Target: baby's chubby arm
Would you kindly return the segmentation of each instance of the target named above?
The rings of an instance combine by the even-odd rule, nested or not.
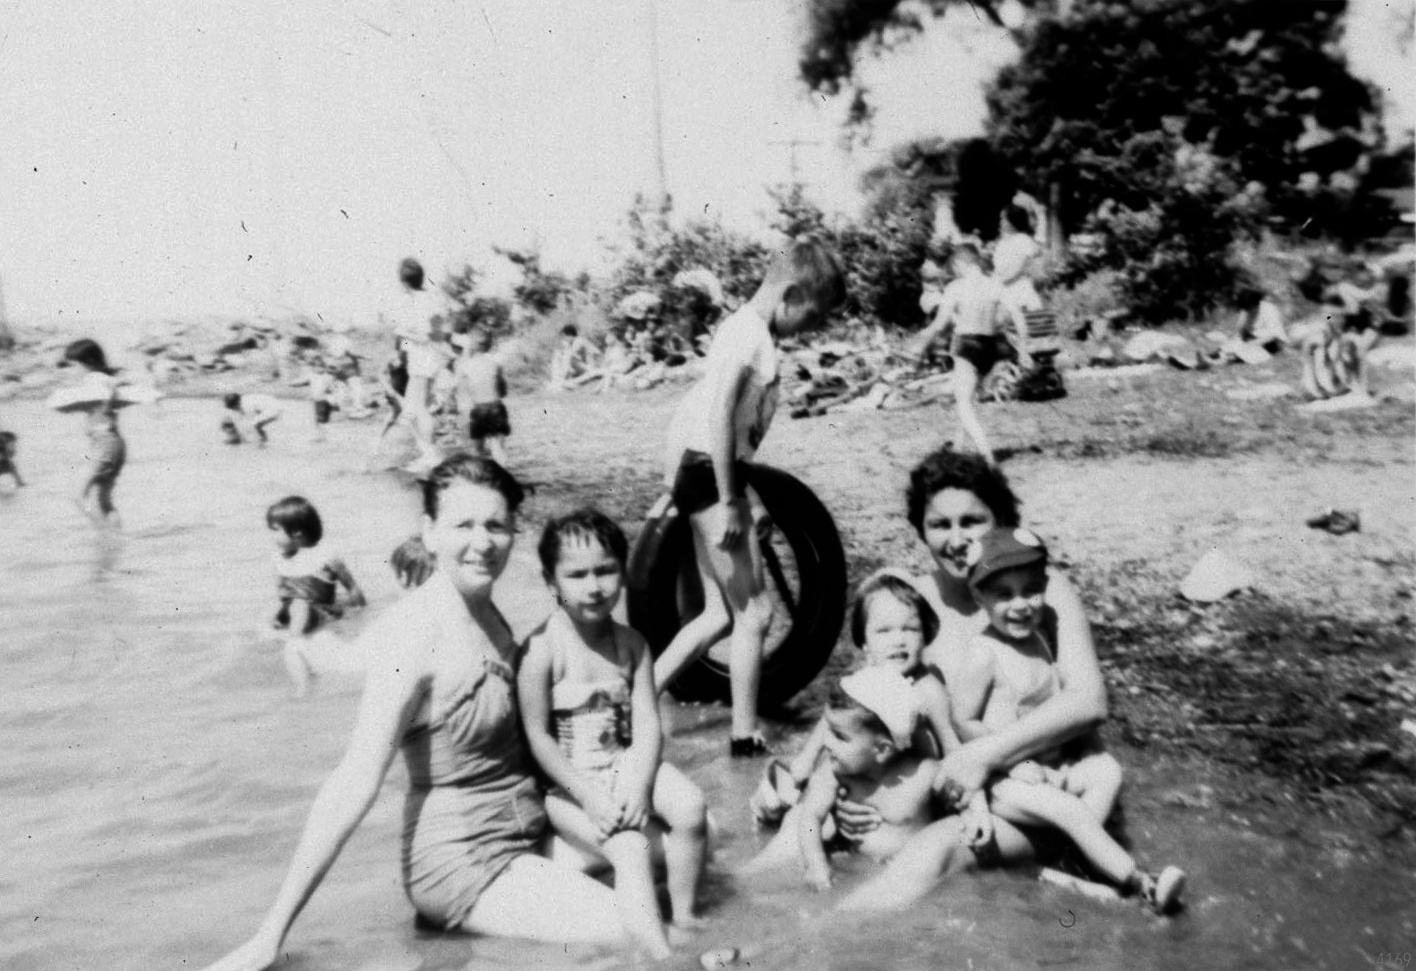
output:
[[[994,686],[995,674],[992,652],[980,636],[962,645],[954,664],[950,668],[947,686],[951,720],[960,742],[967,743],[988,734],[983,720]],[[946,748],[946,755],[953,751]]]
[[[790,774],[798,789],[802,788],[809,780],[815,769],[829,731],[824,715],[815,725],[798,754],[792,759],[788,766]]]
[[[823,764],[812,775],[801,800],[796,808],[797,837],[806,883],[819,891],[825,891],[831,887],[831,872],[823,841],[823,824],[830,814],[837,795],[838,781],[830,765]]]
[[[344,561],[338,557],[333,557],[328,562],[328,566],[331,571],[346,590],[348,595],[347,600],[349,605],[355,607],[364,607],[368,601]]]
[[[932,733],[938,746],[938,753],[919,753],[944,755],[957,749],[962,744],[954,726],[949,695],[942,681],[935,674],[931,673],[918,679],[914,686],[915,699],[923,721]]]

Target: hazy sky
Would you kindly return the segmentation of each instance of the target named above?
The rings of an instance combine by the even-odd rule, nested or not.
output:
[[[655,191],[652,64],[647,0],[461,0],[309,0],[291,4],[266,0],[0,0],[0,280],[13,319],[93,319],[299,311],[363,322],[389,302],[400,257],[419,254],[434,274],[483,257],[489,244],[538,245],[552,265],[591,266],[637,191]],[[1007,37],[961,10],[950,15],[956,30],[938,29],[864,72],[881,107],[874,149],[847,151],[839,141],[842,105],[807,96],[795,76],[799,9],[796,0],[658,0],[658,32],[667,179],[678,209],[746,227],[767,206],[763,186],[790,178],[792,153],[811,194],[829,207],[852,208],[857,177],[888,145],[921,134],[971,135],[984,115],[979,84],[1012,54]],[[1412,3],[1358,2],[1383,17]],[[1369,46],[1384,46],[1379,28]]]

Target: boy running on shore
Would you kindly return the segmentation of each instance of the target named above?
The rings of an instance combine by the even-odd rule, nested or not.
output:
[[[1010,357],[1008,345],[999,330],[1001,318],[1010,317],[1016,334],[1026,334],[1026,325],[1022,310],[1007,298],[1003,286],[988,273],[981,253],[974,244],[964,243],[956,247],[950,261],[955,278],[944,290],[932,322],[911,342],[917,355],[922,357],[936,337],[952,326],[953,332],[950,349],[954,362],[954,388],[961,425],[989,465],[996,465],[996,458],[975,409],[975,398],[979,384],[999,362]],[[1032,368],[1032,359],[1020,342],[1018,349],[1019,362],[1024,369]]]
[[[619,526],[594,509],[580,509],[547,522],[538,549],[546,581],[554,590],[559,608],[529,640],[518,678],[518,692],[525,730],[532,753],[555,787],[546,795],[546,810],[552,824],[563,837],[607,857],[615,869],[615,887],[622,924],[654,959],[663,959],[670,951],[655,897],[648,835],[662,835],[674,924],[691,926],[706,846],[706,807],[702,791],[678,769],[660,759],[662,743],[650,653],[641,635],[613,620],[612,612],[622,592],[628,543]]]
[[[1043,704],[1060,690],[1053,636],[1049,636],[1045,603],[1048,553],[1040,538],[1024,528],[996,528],[985,534],[970,552],[969,584],[988,619],[988,628],[969,643],[948,684],[958,732],[965,742],[994,733]],[[1122,767],[1093,733],[1019,763],[1007,774],[988,785],[993,814],[1019,825],[1056,827],[1069,837],[1093,867],[1124,892],[1133,894],[1160,915],[1177,905],[1187,877],[1173,865],[1154,875],[1138,868],[1135,859],[1106,832],[1103,819],[1094,807],[1114,805],[1122,780]]]
[[[846,299],[844,273],[835,255],[818,241],[793,242],[772,261],[762,284],[750,301],[720,324],[709,349],[703,378],[686,394],[669,425],[666,475],[678,511],[689,518],[705,602],[703,611],[683,628],[655,662],[655,681],[661,691],[689,664],[726,633],[731,639],[729,667],[732,705],[730,752],[735,757],[763,756],[768,748],[758,729],[757,702],[765,637],[772,621],[772,604],[765,592],[761,554],[751,539],[752,524],[744,474],[773,418],[778,394],[778,357],[776,339],[817,325]]]
[[[241,444],[243,440],[242,431],[244,426],[256,438],[260,447],[264,447],[269,441],[265,428],[278,419],[283,410],[279,401],[272,396],[265,394],[248,394],[230,393],[223,396],[224,410],[221,427],[227,444]]]

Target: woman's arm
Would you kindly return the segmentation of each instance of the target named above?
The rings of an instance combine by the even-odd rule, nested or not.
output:
[[[627,771],[616,794],[622,810],[623,825],[630,828],[640,828],[647,822],[652,804],[652,792],[662,753],[662,740],[658,712],[656,688],[653,677],[653,663],[647,644],[637,632],[624,627],[618,634],[630,638],[634,661],[631,707],[632,742],[627,759]]]
[[[933,735],[938,747],[937,757],[942,758],[944,754],[955,750],[961,743],[953,725],[950,700],[942,681],[931,674],[921,678],[915,684],[915,696],[922,719]]]
[[[551,695],[553,675],[552,656],[547,638],[542,634],[532,635],[518,673],[517,686],[518,700],[524,729],[533,757],[548,777],[563,789],[585,812],[605,840],[621,826],[619,807],[613,805],[601,789],[574,768],[562,752],[552,732],[552,710]]]
[[[945,757],[940,776],[952,778],[968,791],[980,787],[989,775],[1005,770],[1023,759],[1089,732],[1105,721],[1108,712],[1104,684],[1089,625],[1079,597],[1067,578],[1054,574],[1049,579],[1047,603],[1057,615],[1057,666],[1061,686],[1056,695],[1023,717],[992,734],[966,743],[956,752]]]
[[[253,938],[211,967],[210,971],[258,971],[274,963],[290,927],[336,859],[343,846],[371,806],[402,737],[409,726],[426,689],[425,663],[418,648],[406,641],[395,650],[374,651],[350,742],[344,756],[316,795],[286,875],[272,905]]]

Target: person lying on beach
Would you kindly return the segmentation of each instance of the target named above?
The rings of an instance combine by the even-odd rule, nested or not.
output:
[[[900,673],[911,684],[919,723],[912,739],[912,750],[919,756],[937,759],[959,747],[960,740],[953,726],[948,693],[937,672],[923,663],[922,650],[938,633],[938,618],[932,607],[909,579],[886,568],[862,583],[854,599],[850,616],[852,641],[864,652],[867,668],[882,668]],[[798,754],[786,765],[774,761],[769,767],[765,784],[754,797],[752,808],[758,823],[777,823],[814,774],[832,732],[828,719],[822,716]],[[975,840],[986,841],[992,833],[985,796],[980,790],[967,808]],[[781,785],[789,779],[792,791],[783,794]]]
[[[266,522],[274,537],[277,553],[275,560],[280,605],[272,626],[289,632],[283,650],[283,660],[296,697],[301,699],[308,693],[313,670],[308,654],[308,637],[326,623],[342,616],[346,610],[364,606],[367,600],[342,559],[319,547],[323,534],[322,521],[315,507],[301,496],[289,496],[275,503],[267,509]],[[347,594],[342,604],[337,598],[339,585],[346,589]]]
[[[265,394],[248,394],[228,393],[223,398],[224,409],[221,426],[226,444],[241,444],[243,426],[249,429],[249,434],[255,436],[260,446],[264,447],[269,441],[265,428],[280,418],[283,409],[279,401],[272,396]]]
[[[994,528],[979,540],[970,555],[969,584],[988,619],[988,627],[968,644],[950,675],[949,691],[960,736],[967,741],[986,737],[1026,716],[1056,695],[1060,685],[1045,605],[1048,553],[1041,539],[1025,528]],[[1115,803],[1122,784],[1122,768],[1114,756],[1104,750],[1096,731],[1019,762],[987,785],[992,813],[1017,825],[1055,827],[1071,838],[1089,864],[1124,893],[1134,895],[1158,914],[1166,914],[1178,904],[1187,876],[1172,865],[1155,874],[1144,871],[1104,828],[1104,822],[1083,799],[1105,806]]]
[[[685,928],[693,926],[697,889],[706,853],[706,807],[703,794],[687,776],[661,758],[662,745],[651,655],[642,636],[611,617],[623,588],[628,542],[620,527],[596,510],[583,508],[549,520],[538,548],[546,581],[554,591],[558,607],[541,628],[530,636],[518,678],[518,696],[530,750],[553,786],[546,796],[546,813],[560,836],[612,863],[620,918],[638,945],[656,960],[671,953],[655,897],[650,838],[662,839],[673,923]]]
[[[317,795],[280,888],[254,935],[211,967],[212,971],[261,971],[281,959],[291,927],[372,805],[396,753],[403,750],[408,786],[402,835],[402,878],[406,894],[424,927],[545,941],[618,944],[626,937],[611,890],[589,876],[540,856],[547,827],[543,796],[524,739],[514,686],[521,650],[492,598],[493,586],[510,559],[523,487],[490,459],[458,453],[433,468],[423,486],[423,536],[437,566],[432,577],[374,620],[360,639],[367,658],[365,682],[348,749]]]
[[[833,885],[829,854],[837,850],[858,853],[877,861],[889,860],[917,833],[934,819],[934,781],[938,760],[918,755],[911,742],[920,719],[915,686],[897,671],[887,666],[867,667],[843,678],[829,702],[826,714],[825,760],[814,770],[799,803],[788,812],[776,837],[741,873],[751,874],[795,860],[801,865],[806,883],[821,892]],[[846,798],[877,811],[881,823],[859,840],[840,840],[831,816],[837,798]]]

